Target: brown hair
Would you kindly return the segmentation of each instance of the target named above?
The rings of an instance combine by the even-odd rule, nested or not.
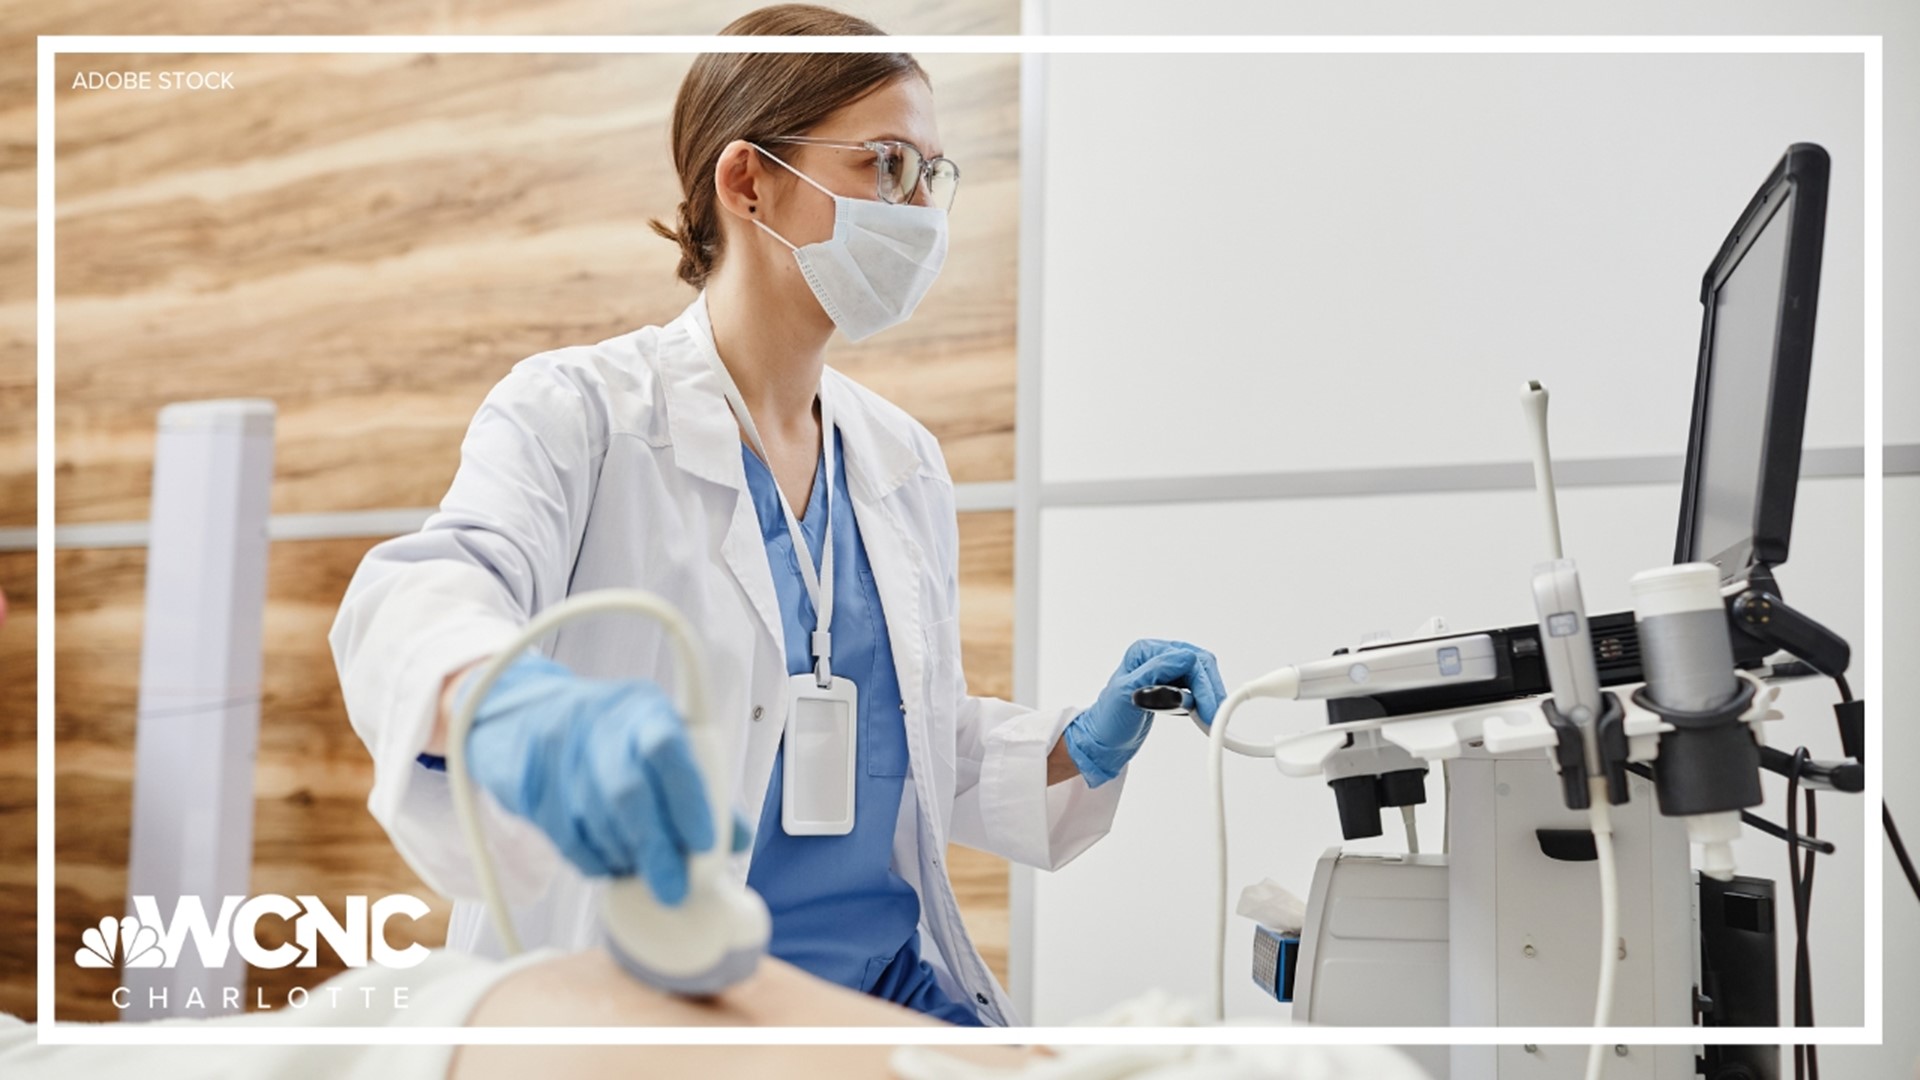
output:
[[[703,288],[721,253],[722,239],[713,176],[721,151],[736,138],[752,141],[805,133],[831,114],[897,78],[910,74],[927,77],[915,59],[906,53],[705,53],[696,57],[676,96],[670,132],[674,165],[685,197],[678,207],[678,228],[669,228],[656,219],[648,223],[657,234],[680,245],[679,278],[695,288]],[[823,7],[805,4],[778,4],[751,11],[719,31],[724,35],[794,36],[803,35],[882,36],[882,31],[864,20]]]

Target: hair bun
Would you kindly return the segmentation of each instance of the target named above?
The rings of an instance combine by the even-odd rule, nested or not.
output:
[[[649,226],[658,235],[675,243],[681,252],[676,276],[696,288],[704,287],[705,279],[713,270],[714,248],[711,238],[701,235],[697,217],[689,201],[682,200],[676,210],[676,228],[669,228],[657,219],[649,219]]]

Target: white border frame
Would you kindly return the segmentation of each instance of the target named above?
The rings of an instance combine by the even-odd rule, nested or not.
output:
[[[896,1028],[236,1028],[202,1031],[176,1026],[54,1022],[54,861],[54,306],[54,58],[66,54],[346,54],[693,53],[705,51],[823,52],[1016,53],[1023,55],[1022,118],[1031,123],[1044,101],[1029,97],[1024,79],[1045,69],[1031,59],[1048,54],[1310,53],[1665,54],[1811,53],[1860,55],[1864,58],[1865,338],[1867,387],[1883,385],[1883,177],[1882,38],[1872,36],[1425,36],[1197,37],[901,36],[888,38],[660,36],[43,35],[37,39],[37,549],[38,555],[37,928],[39,1043],[54,1045],[837,1044],[893,1045],[1008,1044],[1098,1045],[1225,1044],[1406,1045],[1589,1045],[1597,1039],[1593,1028],[1311,1028],[1307,1027],[922,1029]],[[1606,1028],[1601,1041],[1642,1045],[1733,1045],[1814,1041],[1824,1045],[1871,1045],[1883,1042],[1883,859],[1864,859],[1867,920],[1865,1026],[1833,1028]],[[1875,809],[1881,801],[1883,466],[1883,420],[1872,390],[1865,395],[1865,553],[1868,570],[1864,648],[1870,770],[1862,802],[1866,836],[1877,836]],[[1016,521],[1016,638],[1024,646],[1037,628],[1038,442],[1016,460]],[[1022,283],[1018,416],[1037,421],[1039,352],[1037,280]],[[1022,175],[1022,272],[1036,270],[1040,254],[1036,198],[1026,187],[1036,172]]]

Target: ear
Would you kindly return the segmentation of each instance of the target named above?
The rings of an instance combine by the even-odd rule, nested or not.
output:
[[[714,177],[718,207],[721,211],[743,221],[757,220],[766,217],[765,198],[770,192],[770,178],[761,153],[745,140],[734,140],[725,147],[716,162]]]

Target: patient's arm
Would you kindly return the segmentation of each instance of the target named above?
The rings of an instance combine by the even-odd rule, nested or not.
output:
[[[661,993],[630,978],[600,949],[545,961],[506,977],[481,1000],[468,1021],[469,1026],[904,1026],[938,1026],[936,1020],[821,980],[783,962],[767,957],[753,976],[710,1001],[696,1002]],[[714,1047],[632,1046],[468,1046],[460,1049],[450,1071],[451,1080],[518,1080],[531,1075],[623,1078],[642,1068],[651,1076],[697,1076],[704,1080],[759,1080],[769,1076],[858,1080],[888,1078],[889,1047],[730,1046]],[[1026,1054],[1011,1047],[955,1047],[954,1055],[985,1063],[1019,1064]]]

